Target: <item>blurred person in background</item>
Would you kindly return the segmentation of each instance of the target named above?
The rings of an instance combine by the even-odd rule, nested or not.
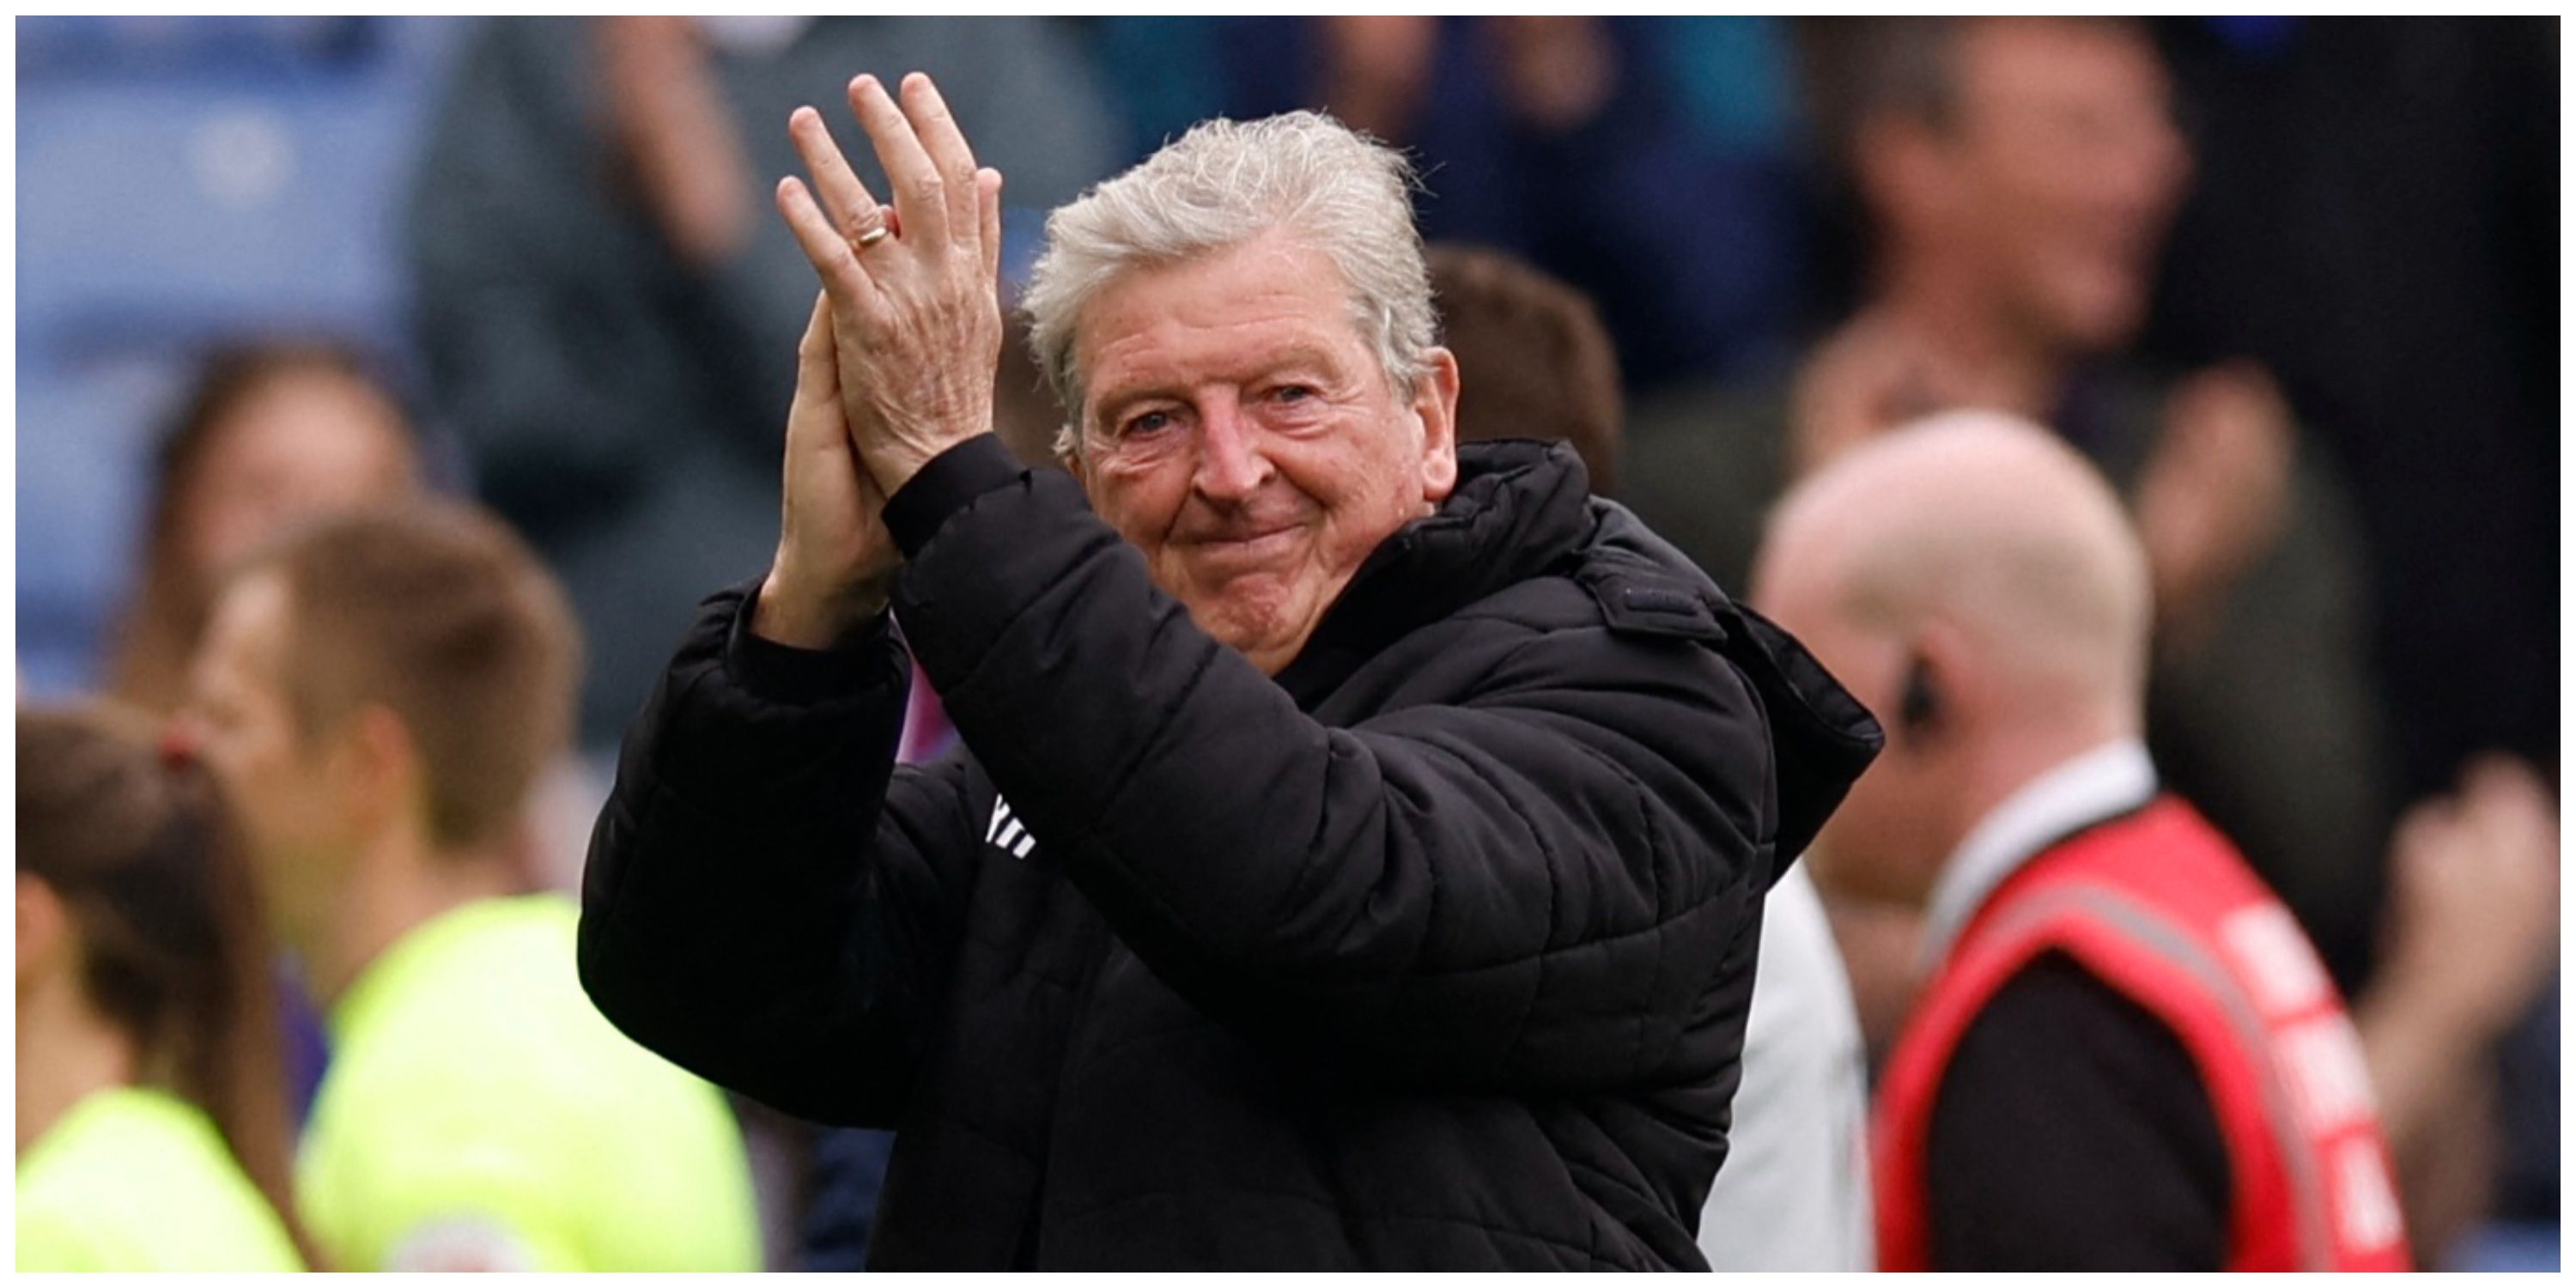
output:
[[[1819,835],[1809,856],[1821,883],[1925,910],[1928,980],[1882,1080],[1874,1141],[1879,1263],[1890,1270],[2386,1270],[2408,1265],[2406,1239],[2360,1043],[2333,984],[2293,919],[2219,833],[2162,783],[2142,739],[2152,623],[2150,562],[2118,498],[2087,462],[2046,429],[2000,413],[1960,411],[1859,444],[1791,491],[1774,516],[1755,571],[1754,598],[1888,721],[1890,746]]]
[[[291,1212],[293,1135],[271,980],[268,930],[234,822],[212,775],[180,748],[155,743],[152,720],[138,712],[97,706],[20,708],[17,715],[16,1126],[15,1267],[21,1271],[295,1271],[309,1264]]]
[[[107,686],[117,699],[158,715],[175,711],[185,697],[187,667],[205,625],[216,575],[225,564],[295,521],[316,514],[398,501],[418,493],[422,472],[415,435],[398,401],[355,352],[335,345],[306,342],[259,342],[227,347],[209,356],[171,429],[158,446],[133,597],[125,609]]]
[[[1623,408],[1617,353],[1595,307],[1580,291],[1508,252],[1435,242],[1424,252],[1443,343],[1458,358],[1463,386],[1456,429],[1461,443],[1521,437],[1570,443],[1583,462],[1593,493],[1608,494],[1615,486]]]
[[[1813,882],[1802,864],[1784,874],[1765,897],[1763,930],[1726,1159],[1704,1202],[1696,1241],[1714,1269],[1858,1271],[1872,1267],[1866,1144],[1866,1071],[1861,1030],[1833,933]],[[1505,252],[1437,243],[1425,251],[1444,344],[1457,356],[1461,385],[1457,433],[1461,442],[1516,438],[1568,441],[1581,456],[1596,493],[1614,486],[1623,407],[1613,345],[1590,302],[1571,287]]]
[[[652,682],[702,590],[763,566],[776,541],[778,436],[794,382],[793,355],[813,288],[810,269],[766,206],[766,180],[796,163],[783,122],[798,103],[830,100],[856,67],[891,75],[919,66],[940,75],[962,120],[1011,172],[1014,201],[1045,206],[1067,199],[1113,164],[1113,130],[1066,20],[887,17],[488,19],[462,53],[416,177],[408,237],[433,411],[467,444],[483,499],[527,536],[563,581],[592,647],[577,741],[604,756]]]
[[[573,975],[574,904],[555,893],[525,895],[508,845],[539,771],[562,745],[571,719],[579,640],[559,590],[506,528],[463,506],[425,505],[314,520],[253,551],[222,585],[193,673],[185,726],[234,788],[270,909],[329,1014],[336,1048],[298,1159],[298,1204],[317,1242],[339,1269],[758,1269],[760,1252],[741,1140],[718,1092],[623,1039],[586,1001]]]
[[[1147,146],[1205,116],[1259,117],[1298,108],[1319,109],[1414,156],[1436,189],[1419,213],[1424,236],[1506,249],[1579,288],[1595,302],[1618,345],[1623,375],[1637,389],[1731,365],[1774,336],[1797,298],[1798,224],[1785,141],[1756,128],[1710,128],[1696,104],[1690,63],[1674,51],[1702,47],[1666,17],[1341,15],[1312,17],[1107,19],[1109,48],[1155,75],[1119,79],[1117,89],[1143,121]],[[1748,54],[1728,90],[1786,81],[1761,60],[1786,63],[1784,44],[1739,17],[1735,47]]]
[[[1620,496],[1723,581],[1745,569],[1763,511],[1787,484],[1905,419],[1954,406],[2006,410],[2058,429],[2128,496],[2150,559],[2157,615],[2148,735],[2164,774],[2222,829],[2289,904],[2347,986],[2367,960],[2389,807],[2386,735],[2368,671],[2366,590],[2352,515],[2323,460],[2302,451],[2285,403],[2262,370],[2240,362],[2168,378],[2123,356],[2145,318],[2156,254],[2189,174],[2190,158],[2173,124],[2169,81],[2146,29],[2124,19],[1819,19],[1809,31],[1815,116],[1870,226],[1871,271],[1862,307],[1810,355],[1789,388],[1679,415],[1648,413],[1630,425],[1630,484]]]

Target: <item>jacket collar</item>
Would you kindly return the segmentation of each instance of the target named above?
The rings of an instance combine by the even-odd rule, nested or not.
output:
[[[1362,564],[1298,655],[1277,679],[1305,707],[1311,708],[1372,656],[1414,629],[1440,620],[1502,588],[1536,575],[1577,551],[1593,528],[1588,480],[1576,455],[1564,444],[1510,440],[1459,445],[1459,483],[1433,515],[1411,522],[1386,539]]]
[[[2124,738],[2071,758],[2026,783],[1981,819],[1945,862],[1931,894],[1921,953],[1926,967],[1937,965],[1989,896],[2032,859],[2071,836],[2101,822],[2132,812],[2151,802],[2158,788],[2157,772],[2143,743]]]

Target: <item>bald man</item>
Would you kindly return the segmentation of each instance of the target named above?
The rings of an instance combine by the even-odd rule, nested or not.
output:
[[[1809,851],[1817,881],[1840,893],[1923,909],[1928,979],[1886,1068],[1872,1136],[1882,1269],[2400,1269],[2408,1257],[2362,1057],[2340,999],[2295,922],[2228,843],[2181,800],[2163,793],[2140,737],[2151,617],[2148,563],[2110,487],[2054,434],[1998,413],[1951,413],[1900,429],[1850,453],[1784,498],[1754,567],[1754,603],[1798,636],[1889,727],[1889,745]]]

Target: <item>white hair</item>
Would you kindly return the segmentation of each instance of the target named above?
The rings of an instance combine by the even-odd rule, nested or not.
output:
[[[1215,119],[1201,123],[1142,162],[1050,214],[1046,247],[1023,298],[1034,357],[1069,418],[1055,442],[1059,455],[1071,457],[1079,450],[1084,385],[1075,357],[1075,324],[1093,294],[1129,268],[1180,263],[1250,242],[1279,228],[1334,262],[1346,283],[1353,322],[1374,350],[1389,383],[1407,397],[1416,387],[1437,334],[1422,244],[1412,218],[1413,168],[1401,153],[1314,111],[1298,111],[1249,122]]]

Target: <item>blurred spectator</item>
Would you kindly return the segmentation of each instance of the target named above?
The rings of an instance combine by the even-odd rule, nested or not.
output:
[[[183,700],[187,662],[205,625],[214,578],[224,564],[299,518],[407,498],[419,489],[421,470],[412,429],[394,397],[353,351],[323,343],[267,342],[224,348],[210,356],[171,430],[159,444],[134,600],[126,607],[109,686],[116,697],[153,713],[168,714]]]
[[[2113,19],[1822,20],[1811,30],[1817,117],[1873,227],[1871,293],[1858,313],[1811,354],[1791,388],[1752,394],[1724,407],[1657,405],[1631,421],[1626,501],[1723,581],[1741,576],[1762,510],[1788,481],[1909,416],[1951,406],[2006,409],[2056,427],[2128,494],[2153,567],[2158,639],[2148,734],[2165,774],[2228,834],[2299,915],[2342,979],[2355,979],[2368,950],[2380,844],[2388,817],[2385,739],[2368,681],[2362,572],[2348,509],[2320,459],[2302,452],[2279,392],[2259,369],[2237,363],[2167,379],[2120,356],[2144,317],[2154,257],[2190,164],[2171,122],[2166,76],[2143,27]]]
[[[2559,584],[2560,66],[2557,18],[2388,19],[2216,18],[2169,21],[2161,32],[2203,178],[2179,213],[2147,340],[2157,352],[2189,363],[2253,357],[2276,373],[2290,402],[2349,481],[2373,555],[2379,642],[2405,797],[2444,789],[2471,754],[2495,746],[2555,768]]]
[[[1820,882],[1924,909],[1930,978],[1884,1075],[1875,1136],[1879,1259],[1886,1270],[2401,1269],[2408,1250],[2359,1042],[2332,984],[2290,915],[2223,838],[2164,786],[2142,740],[2152,617],[2149,560],[2116,495],[2082,458],[2039,426],[1995,412],[1958,412],[1874,438],[1798,485],[1772,521],[1755,574],[1754,598],[1874,711],[1891,713],[1889,745],[1817,838],[1810,855]]]
[[[252,877],[229,811],[208,772],[169,746],[156,752],[150,722],[138,714],[91,706],[20,709],[17,718],[16,1268],[22,1271],[287,1271],[306,1267],[289,1192],[293,1140],[269,968],[269,943]]]
[[[572,959],[577,908],[557,894],[510,897],[522,875],[510,852],[534,781],[568,731],[578,642],[560,593],[511,534],[470,509],[425,506],[320,519],[259,548],[222,586],[193,673],[188,725],[234,788],[273,914],[330,1011],[336,1046],[298,1162],[300,1211],[340,1269],[756,1269],[760,1255],[741,1140],[719,1094],[618,1035],[581,994]]]
[[[780,448],[797,339],[815,294],[813,275],[769,205],[770,184],[796,167],[785,120],[800,103],[835,110],[854,75],[930,71],[1016,206],[1053,206],[1107,171],[1113,133],[1067,25],[1051,18],[667,18],[489,20],[463,54],[417,179],[411,235],[422,341],[437,409],[470,446],[484,498],[524,531],[564,581],[595,651],[582,698],[581,744],[604,750],[643,699],[700,594],[759,572],[775,545]],[[855,161],[876,193],[887,191],[872,157]]]
[[[1569,441],[1584,462],[1594,493],[1606,494],[1615,487],[1623,406],[1616,353],[1592,303],[1572,287],[1505,253],[1451,244],[1435,244],[1425,251],[1443,344],[1456,355],[1463,377],[1457,431],[1460,442],[1519,437]]]
[[[1632,388],[1729,365],[1777,331],[1796,295],[1797,239],[1789,166],[1779,140],[1707,128],[1711,117],[1763,122],[1763,112],[1719,107],[1667,57],[1675,20],[1544,17],[1341,17],[1111,20],[1111,52],[1157,74],[1120,79],[1146,149],[1205,115],[1251,118],[1303,107],[1317,108],[1415,154],[1429,190],[1417,216],[1425,239],[1479,243],[1515,253],[1581,289],[1600,306]],[[1752,51],[1741,62],[1786,61],[1753,20],[1737,19]]]

